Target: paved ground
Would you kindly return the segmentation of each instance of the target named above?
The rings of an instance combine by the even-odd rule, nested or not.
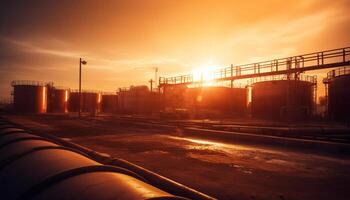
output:
[[[350,158],[337,155],[329,155],[285,149],[280,147],[256,146],[217,142],[186,137],[182,133],[122,126],[116,123],[90,120],[80,120],[54,116],[46,117],[22,116],[10,116],[11,119],[39,132],[51,133],[61,137],[68,138],[75,142],[101,152],[127,160],[220,199],[252,199],[261,200],[265,199],[308,200],[325,200],[334,199],[341,200],[350,199],[350,176],[349,172],[350,166]]]

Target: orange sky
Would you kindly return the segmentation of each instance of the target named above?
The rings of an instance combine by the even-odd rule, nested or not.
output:
[[[278,1],[274,0],[264,1],[212,1],[204,0],[192,1],[152,0],[108,1],[90,0],[85,1],[69,0],[54,1],[46,0],[20,1],[13,0],[0,2],[0,96],[8,96],[10,92],[10,81],[18,79],[52,81],[61,86],[65,86],[75,89],[78,85],[78,58],[82,55],[89,63],[83,68],[83,88],[110,91],[114,91],[119,87],[142,84],[148,84],[148,80],[154,77],[153,67],[159,67],[159,76],[165,76],[186,73],[205,66],[223,67],[231,64],[235,65],[341,47],[350,46],[350,0],[304,0]],[[311,72],[322,77],[327,69],[320,72]]]

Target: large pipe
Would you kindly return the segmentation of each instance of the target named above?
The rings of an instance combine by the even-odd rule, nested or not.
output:
[[[99,153],[76,144],[69,142],[48,134],[40,135],[21,129],[18,125],[7,122],[0,118],[0,198],[3,199],[114,199],[167,199],[171,200],[198,199],[213,199],[213,198],[138,166],[121,159],[116,159]]]

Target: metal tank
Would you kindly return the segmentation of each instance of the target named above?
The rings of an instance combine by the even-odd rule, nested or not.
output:
[[[118,107],[119,112],[121,112],[131,114],[150,114],[155,112],[159,112],[159,93],[155,92],[149,90],[147,86],[133,86],[129,88],[120,88],[118,94]]]
[[[187,89],[187,86],[185,85],[166,85],[162,88],[161,95],[161,107],[163,110],[168,109],[172,109],[183,108],[183,107],[185,103],[185,99],[184,95]]]
[[[118,96],[115,94],[102,94],[101,111],[104,112],[108,113],[112,113],[116,111],[118,107]]]
[[[100,111],[102,99],[102,94],[94,91],[82,91],[81,96],[81,110],[82,112],[86,112],[95,113]],[[69,112],[78,112],[79,110],[79,92],[78,92],[75,90],[70,92],[68,103],[68,108]]]
[[[20,80],[22,81],[14,81],[10,84],[13,86],[13,98],[14,110],[19,113],[37,113],[35,114],[45,113],[47,109],[47,88],[45,83],[34,81],[24,81]]]
[[[350,68],[343,67],[345,68],[339,68],[328,72],[327,77],[324,81],[328,87],[327,91],[328,95],[328,114],[330,119],[340,121],[350,121],[350,92],[349,88],[350,82]]]
[[[88,92],[86,91],[82,93],[82,112],[86,112],[95,113],[100,111],[100,107],[102,99],[102,95],[100,93],[94,92]]]
[[[247,89],[245,88],[214,87],[198,87],[194,88],[187,88],[184,94],[185,103],[184,103],[183,107],[193,112],[196,117],[208,117],[213,116],[213,117],[236,116],[242,116],[246,114],[247,106]]]
[[[252,84],[251,103],[251,112],[252,116],[257,118],[272,119],[302,120],[308,119],[311,115],[313,113],[314,105],[316,81],[316,77],[306,76],[301,77],[303,78],[290,79],[286,78],[285,80],[281,79],[273,80],[269,80],[265,79],[256,81]]]
[[[71,91],[69,96],[68,103],[68,111],[71,112],[78,112],[79,110],[79,92],[73,91]]]
[[[55,87],[48,87],[48,95],[47,112],[56,113],[67,113],[68,111],[68,107],[69,91],[68,89]]]

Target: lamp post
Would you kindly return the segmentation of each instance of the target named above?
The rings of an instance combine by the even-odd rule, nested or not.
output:
[[[81,70],[82,72],[81,68],[82,64],[85,65],[88,63],[84,60],[83,61],[81,57],[79,60],[79,106],[78,115],[80,119],[81,115],[81,100],[82,102],[81,93]]]

